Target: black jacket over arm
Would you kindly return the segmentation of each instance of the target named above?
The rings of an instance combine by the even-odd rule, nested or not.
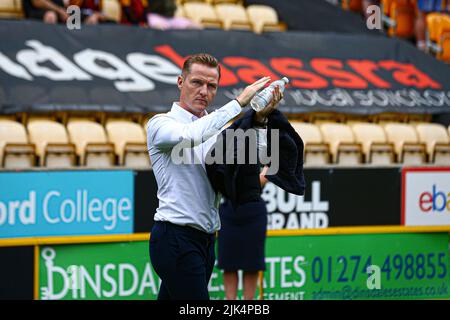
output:
[[[216,143],[209,152],[208,156],[215,157],[221,138],[223,142],[223,158],[225,163],[227,153],[233,152],[234,164],[218,164],[214,163],[205,165],[208,177],[215,191],[220,193],[230,200],[234,207],[238,205],[252,201],[257,201],[260,199],[261,189],[259,177],[260,169],[260,164],[248,164],[248,156],[244,164],[237,164],[237,143],[226,143],[226,131],[239,129],[246,130],[254,127],[254,121],[255,111],[250,109],[241,118],[237,120],[230,126],[219,134]],[[303,171],[303,155],[304,145],[302,140],[291,125],[285,116],[279,110],[275,110],[268,116],[267,145],[268,153],[269,158],[272,143],[278,143],[271,140],[270,130],[279,129],[279,169],[277,173],[273,175],[267,175],[266,178],[273,183],[287,192],[299,195],[303,195],[305,190],[305,181]],[[250,147],[248,139],[246,139],[245,146],[247,155]]]

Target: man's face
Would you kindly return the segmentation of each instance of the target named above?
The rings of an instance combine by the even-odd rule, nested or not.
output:
[[[201,64],[195,63],[191,65],[190,72],[184,76],[183,75],[178,77],[178,86],[180,90],[180,106],[186,109],[199,117],[203,112],[212,102],[217,92],[219,80],[219,76],[217,68],[208,66]]]

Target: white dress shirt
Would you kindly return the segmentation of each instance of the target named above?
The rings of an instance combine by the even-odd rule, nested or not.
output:
[[[199,118],[174,103],[170,112],[152,117],[147,124],[147,141],[150,159],[158,186],[158,192],[159,206],[154,217],[154,221],[167,221],[179,225],[190,226],[208,233],[213,233],[220,229],[220,221],[218,211],[219,199],[209,182],[205,167],[205,156],[216,140],[217,135],[229,121],[239,114],[242,109],[236,100],[233,100],[221,108],[211,113]],[[172,161],[172,150],[178,143],[195,146],[192,149],[197,163],[177,164]]]

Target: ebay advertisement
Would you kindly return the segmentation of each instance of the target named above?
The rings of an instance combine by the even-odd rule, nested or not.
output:
[[[113,234],[128,234],[133,232],[134,192],[133,175],[132,171],[67,171],[55,172],[47,171],[45,172],[6,172],[0,174],[0,238],[8,238],[46,236],[86,235]]]
[[[408,226],[450,226],[450,167],[446,168],[431,168],[404,168],[402,174],[403,185],[402,194],[402,224]]]

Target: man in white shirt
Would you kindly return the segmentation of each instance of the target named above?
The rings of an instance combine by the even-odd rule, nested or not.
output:
[[[169,113],[157,115],[150,119],[147,126],[148,149],[158,187],[159,206],[155,215],[155,223],[152,230],[150,242],[150,256],[153,267],[162,281],[158,296],[159,300],[176,299],[210,299],[207,288],[215,260],[214,244],[216,231],[220,230],[220,220],[218,212],[219,200],[208,179],[205,167],[205,156],[216,140],[216,136],[230,120],[237,116],[259,90],[270,81],[270,77],[265,77],[246,87],[238,97],[212,113],[208,114],[205,109],[212,103],[218,88],[220,76],[220,68],[217,59],[207,54],[198,54],[189,57],[185,62],[177,83],[180,90],[180,101],[174,103]],[[264,109],[256,113],[254,125],[263,126],[267,123],[267,116],[276,106],[283,96],[276,87],[273,101]],[[191,146],[190,158],[182,163],[176,160],[177,153],[173,151],[180,146]]]

